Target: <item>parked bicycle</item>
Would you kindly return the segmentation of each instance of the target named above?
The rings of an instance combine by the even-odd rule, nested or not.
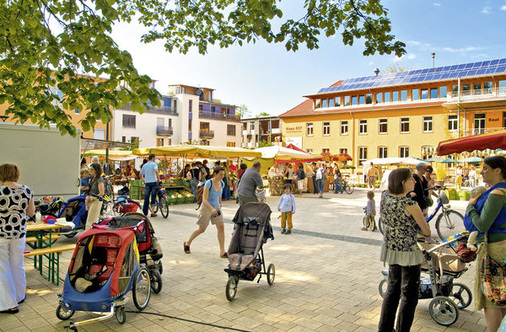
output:
[[[439,213],[436,220],[435,227],[439,237],[442,240],[446,239],[452,235],[464,232],[465,231],[464,222],[463,223],[464,218],[462,214],[452,209],[449,203],[449,199],[443,191],[446,187],[436,187],[427,188],[427,190],[437,190],[438,192],[437,204],[435,209],[426,220],[427,224]],[[381,233],[384,234],[384,226],[380,217],[378,223],[378,227]]]
[[[162,217],[166,219],[168,217],[169,213],[169,204],[168,199],[166,195],[166,191],[161,182],[159,182],[156,191],[156,199],[155,203],[153,207],[152,213],[157,213],[159,209],[161,211]]]
[[[112,200],[114,200],[114,188],[112,183],[110,180],[110,178],[114,175],[110,175],[108,176],[104,176],[104,183],[105,195]]]
[[[348,194],[352,194],[354,191],[354,186],[353,186],[347,182],[348,181],[343,180],[341,186],[343,190],[344,191]]]

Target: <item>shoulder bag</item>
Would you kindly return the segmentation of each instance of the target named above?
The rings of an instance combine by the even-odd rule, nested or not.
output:
[[[481,263],[480,272],[480,279],[483,293],[487,298],[490,301],[495,305],[502,306],[506,305],[506,264],[497,262],[490,257],[488,251],[488,231],[485,235],[484,245],[485,255]]]

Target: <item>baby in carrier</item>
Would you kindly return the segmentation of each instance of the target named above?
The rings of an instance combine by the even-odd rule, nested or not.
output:
[[[468,237],[467,247],[473,251],[477,251],[476,243],[476,239],[479,233],[477,228],[473,225],[473,227],[466,227],[466,230],[470,232],[469,239]],[[481,194],[487,190],[484,186],[477,186],[471,190],[470,197],[471,199],[476,197]]]

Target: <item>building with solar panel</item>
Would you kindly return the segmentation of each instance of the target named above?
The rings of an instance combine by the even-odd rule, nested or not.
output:
[[[295,144],[309,152],[346,153],[353,157],[353,165],[358,166],[364,161],[376,158],[401,157],[431,158],[440,140],[483,133],[498,130],[506,127],[506,58],[494,60],[362,77],[342,80],[313,94],[307,95],[307,100],[281,115],[283,140]]]

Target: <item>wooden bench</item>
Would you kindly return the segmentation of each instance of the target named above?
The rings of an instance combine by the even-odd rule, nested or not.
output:
[[[38,242],[38,240],[36,237],[32,236],[33,237],[26,237],[26,243],[29,243]],[[61,237],[57,234],[52,234],[51,237],[52,242],[53,240],[55,241]],[[43,241],[47,241],[50,239],[49,235],[45,235],[47,236],[43,236],[42,239]]]
[[[25,253],[24,252],[24,257],[38,256],[42,256],[48,258],[48,274],[44,275],[42,272],[43,265],[40,266],[40,271],[43,276],[49,281],[58,286],[59,284],[59,257],[62,252],[67,251],[73,251],[77,245],[74,244],[69,244],[65,245],[62,245],[44,248],[34,249]]]

